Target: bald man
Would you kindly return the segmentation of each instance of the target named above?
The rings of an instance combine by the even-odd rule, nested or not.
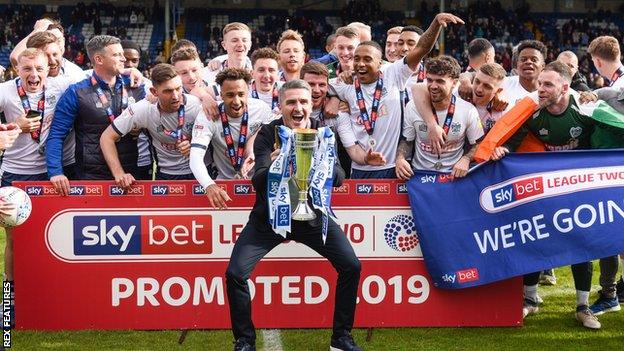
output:
[[[558,55],[557,60],[565,64],[569,67],[573,74],[572,82],[570,86],[573,89],[577,91],[587,91],[591,90],[588,85],[585,76],[581,74],[578,70],[578,58],[574,52],[570,51],[563,51]]]

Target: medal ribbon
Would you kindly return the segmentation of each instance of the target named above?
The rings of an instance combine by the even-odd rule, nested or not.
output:
[[[444,123],[443,128],[445,134],[448,135],[451,124],[454,116],[455,110],[456,96],[452,95],[450,104],[448,108]],[[433,110],[434,117],[437,121],[437,114],[434,106],[431,103],[432,112]]]
[[[378,77],[373,97],[370,116],[367,111],[362,89],[361,87],[361,83],[357,77],[358,76],[354,76],[354,86],[355,86],[357,102],[361,117],[362,120],[367,133],[371,136],[373,134],[376,120],[378,116],[378,110],[382,93],[383,87],[383,73],[379,71],[379,77]]]
[[[424,81],[426,77],[426,73],[425,68],[423,63],[421,62],[419,65],[417,77],[417,83],[420,83]]]
[[[128,107],[128,93],[126,88],[121,78],[118,78],[120,83],[121,87],[114,90],[121,90],[122,100],[122,105],[118,115],[114,115],[112,107],[112,102],[109,103],[108,99],[97,81],[95,74],[91,76],[91,83],[99,99],[103,106],[105,106],[105,111],[108,117],[110,123],[112,123],[116,117],[124,110]]]
[[[26,92],[21,83],[21,79],[17,78],[15,81],[18,95],[25,113],[27,114],[31,111],[31,107]],[[45,87],[42,92],[42,95],[37,105],[37,110],[43,118],[45,111]],[[43,123],[41,119],[39,129],[30,132],[31,138],[37,142],[39,142]]]
[[[274,83],[272,93],[272,99],[271,110],[273,110],[279,107],[279,91],[277,88],[277,83]],[[255,81],[253,81],[251,87],[251,92],[252,98],[259,99],[260,99],[259,94],[258,94]]]
[[[486,122],[484,126],[483,125],[484,131],[486,134],[493,126],[495,122],[493,119],[493,113],[492,115],[493,109],[493,102],[491,101],[487,103],[486,109],[490,117],[486,118]]]
[[[183,95],[184,100],[182,105],[178,108],[177,115],[177,130],[170,130],[164,127],[163,123],[163,133],[169,137],[178,141],[188,140],[188,137],[183,134],[183,129],[185,122],[185,107],[186,99]]]
[[[241,122],[237,148],[235,150],[233,137],[227,114],[225,112],[225,108],[223,102],[219,106],[219,112],[224,134],[224,138],[226,143],[228,156],[233,167],[236,172],[240,172],[244,159],[244,154],[247,137],[249,115],[246,108],[241,121]]]
[[[613,74],[610,80],[609,86],[611,86],[620,78],[624,75],[624,67],[620,66]]]

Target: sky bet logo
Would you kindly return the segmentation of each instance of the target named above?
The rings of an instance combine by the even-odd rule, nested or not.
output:
[[[357,184],[356,189],[356,193],[359,194],[389,194],[390,192],[390,185],[387,183],[383,183],[381,184]]]
[[[402,194],[406,194],[408,192],[407,188],[407,184],[405,183],[399,183],[401,184],[397,184],[397,193]]]
[[[102,186],[98,185],[78,186],[70,186],[69,195],[74,196],[102,196],[103,194]],[[26,192],[29,196],[51,196],[59,194],[54,187],[50,185],[51,186],[28,186],[25,188]]]
[[[470,269],[461,270],[454,273],[446,274],[441,277],[443,281],[448,284],[455,284],[456,282],[460,284],[472,282],[480,280],[479,273],[477,268],[468,268]]]
[[[211,254],[213,250],[212,243],[212,216],[172,215],[124,215],[96,216],[88,215],[86,216],[75,216],[73,220],[74,254],[78,256],[91,255],[129,255],[162,254]]]
[[[248,195],[255,194],[255,190],[252,186],[251,184],[235,184],[234,187],[234,194],[237,195]]]
[[[493,190],[491,192],[492,201],[494,208],[509,204],[513,202],[544,193],[543,181],[542,177],[534,177],[532,178],[524,179]]]
[[[185,195],[186,192],[185,185],[181,184],[177,185],[169,185],[164,184],[160,185],[151,185],[151,191],[152,195],[159,196],[180,196]]]
[[[144,186],[142,185],[134,185],[127,189],[127,190],[121,187],[115,185],[111,185],[109,188],[109,192],[110,196],[120,196],[124,195],[129,196],[143,196],[145,193]]]

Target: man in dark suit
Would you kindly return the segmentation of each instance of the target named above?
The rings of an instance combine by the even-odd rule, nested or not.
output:
[[[236,340],[234,350],[247,351],[255,350],[256,335],[251,318],[251,301],[247,280],[259,260],[275,247],[286,240],[293,240],[304,244],[328,259],[338,272],[331,350],[344,350],[355,351],[362,350],[355,343],[350,333],[353,324],[361,265],[343,231],[330,217],[326,240],[323,244],[320,211],[315,211],[318,219],[310,221],[292,221],[291,231],[284,237],[273,230],[269,222],[267,198],[267,178],[271,164],[279,154],[275,137],[275,127],[283,125],[292,129],[303,128],[315,129],[320,126],[318,120],[309,119],[312,108],[311,87],[304,81],[296,79],[285,83],[280,91],[280,100],[281,118],[263,126],[254,142],[255,170],[252,181],[256,191],[256,201],[250,215],[249,220],[235,244],[226,273],[227,289],[233,333]],[[340,186],[344,178],[344,172],[338,163],[334,163],[333,186]]]

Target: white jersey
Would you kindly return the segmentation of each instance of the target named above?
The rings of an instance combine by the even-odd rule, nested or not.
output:
[[[273,109],[273,90],[267,93],[261,92],[263,91],[258,90],[257,92],[258,96],[258,99],[264,102],[272,111],[275,116],[277,116],[281,114],[281,112],[279,108],[279,102]],[[250,84],[249,89],[249,97],[254,99],[252,89],[253,84]],[[276,89],[279,91],[284,83],[284,82],[279,81],[278,80]]]
[[[146,100],[141,100],[123,111],[121,115],[116,118],[112,124],[112,126],[119,135],[123,136],[127,134],[133,129],[146,129],[149,135],[156,153],[159,168],[162,173],[170,175],[186,175],[191,173],[189,166],[188,158],[184,156],[177,150],[176,145],[177,139],[165,134],[166,131],[176,131],[178,127],[178,112],[166,113],[160,111],[157,103],[152,103]],[[197,97],[185,94],[186,101],[185,106],[185,118],[182,129],[182,133],[185,138],[190,139],[194,122],[201,116],[205,116],[200,101]]]
[[[216,57],[212,60],[216,60],[221,63],[220,67],[216,71],[211,70],[208,66],[204,67],[202,73],[202,78],[206,83],[211,84],[215,82],[216,75],[220,72],[225,69],[224,64],[229,55],[225,54]],[[253,68],[249,57],[245,57],[245,64],[244,68],[251,72]]]
[[[409,67],[403,60],[398,60],[393,63],[382,66],[383,78],[383,88],[378,111],[378,115],[372,137],[376,141],[375,150],[383,154],[386,158],[387,162],[385,166],[374,166],[353,164],[353,168],[364,171],[375,171],[395,167],[397,145],[399,140],[401,127],[401,90],[405,89],[406,83],[414,72]],[[353,84],[347,85],[333,78],[329,83],[340,99],[347,102],[350,107],[350,118],[353,130],[357,141],[362,145],[365,150],[369,149],[369,142],[372,138],[367,133],[361,119],[356,96],[356,91]],[[362,90],[367,110],[370,115],[376,85],[376,81],[369,84],[362,84]]]
[[[412,100],[406,107],[406,111],[403,129],[403,135],[408,142],[415,141],[415,153],[412,159],[412,168],[419,170],[426,170],[446,172],[450,172],[454,166],[459,160],[464,153],[464,145],[466,138],[471,145],[475,144],[484,134],[483,130],[477,109],[471,104],[457,97],[456,101],[455,112],[447,136],[447,141],[441,155],[434,153],[431,145],[428,140],[428,131],[426,123],[418,113]],[[443,127],[447,114],[447,110],[436,111],[439,125]]]
[[[84,71],[78,66],[72,62],[64,58],[63,61],[61,72],[58,74],[70,77],[74,82],[78,82],[83,80],[91,75],[85,71]]]
[[[206,150],[211,143],[213,147],[213,160],[218,172],[217,179],[233,179],[236,172],[230,161],[228,154],[227,145],[225,141],[222,123],[220,119],[216,121],[210,120],[204,114],[196,120],[193,130],[192,149],[199,149]],[[248,99],[248,110],[247,141],[259,130],[263,123],[267,123],[271,115],[269,107],[263,102],[256,99]],[[235,151],[236,150],[240,133],[240,129],[242,118],[228,118],[232,138],[234,142]],[[196,177],[203,187],[210,185],[195,174]],[[252,146],[247,143],[246,147]]]
[[[335,134],[339,134],[342,145],[348,148],[358,143],[355,137],[355,132],[350,120],[350,114],[343,112],[339,112],[337,116],[333,118],[325,118],[321,122],[321,117],[322,109],[314,109],[310,115],[310,119],[317,120],[321,126],[325,126],[330,128]]]
[[[32,137],[30,133],[20,133],[12,146],[5,151],[0,170],[16,174],[25,174],[29,175],[46,173],[47,171],[44,149],[40,149],[40,142],[35,141]],[[0,84],[0,111],[4,112],[7,123],[15,123],[17,119],[25,114],[21,101],[17,91],[16,79],[11,80]],[[45,94],[45,104],[42,116],[42,121],[46,120],[51,121],[53,116],[56,103],[60,97],[55,94]],[[38,110],[38,104],[45,92],[42,91],[37,93],[26,93],[30,106],[31,110]],[[46,125],[49,133],[49,124]]]
[[[513,107],[513,104],[510,103],[505,111],[496,111],[486,105],[480,106],[474,105],[477,110],[485,133],[487,133],[501,117]]]
[[[519,76],[510,76],[503,79],[502,87],[502,91],[504,95],[507,99],[510,105],[514,105],[525,97],[531,93],[524,88],[520,83]]]

